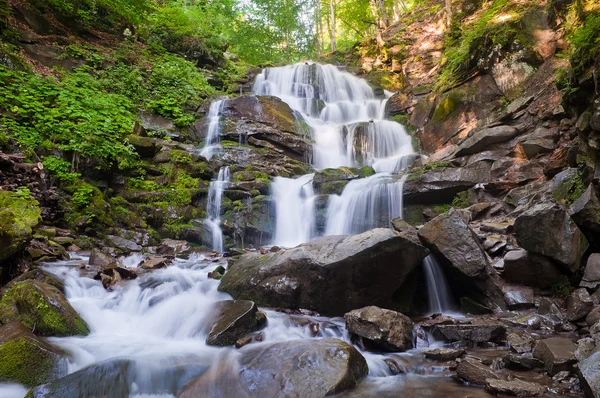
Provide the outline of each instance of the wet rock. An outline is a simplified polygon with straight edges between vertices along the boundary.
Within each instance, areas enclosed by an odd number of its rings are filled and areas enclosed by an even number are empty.
[[[170,260],[164,257],[152,257],[144,261],[140,266],[141,268],[154,270],[155,269],[166,268],[170,262]]]
[[[485,381],[485,389],[490,392],[496,394],[505,394],[520,397],[525,397],[540,396],[544,395],[547,389],[542,385],[537,383],[524,381],[518,379],[506,380],[502,380],[495,378],[490,378]]]
[[[519,249],[507,252],[504,257],[504,270],[502,277],[510,282],[523,284],[543,288],[548,288],[563,278],[563,275],[556,265],[549,259],[542,256],[527,252],[527,250]]]
[[[239,371],[232,375],[233,369],[214,378],[206,374],[191,382],[179,396],[181,398],[211,397],[210,391],[228,391],[227,396],[277,397],[282,396],[305,397],[322,397],[338,394],[355,386],[359,380],[367,375],[368,367],[365,359],[354,347],[338,339],[303,339],[283,342],[247,349],[240,360]]]
[[[503,357],[502,361],[505,367],[509,369],[520,370],[526,370],[541,369],[545,366],[543,362],[535,358],[530,354],[519,355],[517,354],[510,353]]]
[[[114,246],[126,252],[132,252],[141,251],[142,247],[133,241],[118,236],[112,235],[107,235],[107,237]]]
[[[587,239],[569,216],[566,211],[557,205],[549,203],[535,205],[516,218],[515,223],[516,236],[519,246],[528,251],[550,257],[572,272],[579,270],[581,258],[588,246]]]
[[[529,353],[533,350],[534,343],[534,339],[528,332],[522,331],[518,333],[514,332],[507,333],[506,341],[510,348],[511,352],[514,352],[518,354],[522,354]]]
[[[303,308],[317,311],[325,315],[341,315],[353,309],[375,304],[389,306],[392,297],[404,283],[407,277],[422,261],[426,254],[426,248],[414,242],[415,237],[381,228],[350,236],[331,236],[320,238],[293,248],[263,255],[256,253],[247,253],[229,267],[218,289],[229,293],[237,299],[254,300],[257,304],[274,307]]]
[[[448,342],[453,342],[458,341],[472,344],[475,343],[492,342],[497,340],[504,336],[506,328],[503,324],[494,322],[482,322],[481,323],[469,324],[445,325],[437,325],[432,328],[431,332],[434,338]]]
[[[215,303],[215,309],[216,315],[209,332],[206,341],[207,345],[226,346],[235,344],[237,340],[245,335],[256,331],[266,323],[261,321],[262,317],[258,316],[259,312],[255,303],[251,301],[241,300],[227,300]]]
[[[561,371],[571,371],[576,361],[574,354],[576,347],[572,341],[566,338],[554,337],[553,338],[545,339],[538,342],[533,352],[533,357],[542,361],[547,372],[553,375]]]
[[[595,243],[596,245],[600,244],[600,201],[597,196],[594,186],[590,184],[582,195],[570,207],[569,212],[572,218],[575,222],[584,232],[591,242]]]
[[[459,148],[455,156],[458,157],[469,155],[481,152],[492,145],[510,140],[518,134],[518,130],[510,126],[496,126],[498,127],[486,128],[475,132],[459,145]]]
[[[600,253],[592,253],[588,259],[583,277],[580,283],[580,287],[585,287],[593,289],[600,285]]]
[[[596,398],[600,397],[600,350],[592,354],[578,364],[581,384],[587,396]]]
[[[0,382],[16,382],[29,387],[44,383],[52,379],[63,376],[67,371],[67,362],[63,359],[64,354],[60,349],[48,343],[35,335],[18,321],[11,321],[0,328]]]
[[[163,239],[157,249],[157,254],[163,256],[174,256],[187,254],[190,250],[190,246],[188,242],[183,240]]]
[[[97,249],[93,249],[90,255],[89,260],[89,265],[94,266],[103,266],[101,267],[112,265],[116,263],[116,259],[104,253]]]
[[[116,284],[123,280],[131,280],[137,278],[137,274],[135,271],[115,265],[110,265],[106,267],[103,267],[94,277],[95,280],[100,280],[102,284],[105,289],[110,289]]]
[[[456,360],[457,358],[461,358],[466,354],[465,350],[460,349],[440,348],[424,351],[424,356],[428,359],[439,361],[449,361]]]
[[[574,291],[566,300],[567,310],[567,319],[570,321],[576,321],[587,316],[592,309],[594,305],[591,298],[589,294],[585,288],[579,288]]]
[[[71,306],[63,294],[55,287],[36,280],[26,280],[16,284],[7,290],[0,301],[0,323],[5,324],[13,320],[18,320],[25,326],[39,335],[46,336],[61,336],[86,335],[90,332],[88,326]]]
[[[478,385],[485,385],[487,379],[497,379],[498,377],[490,368],[490,367],[483,364],[477,360],[472,358],[465,358],[460,361],[456,370],[458,377],[470,383]]]
[[[361,337],[379,348],[389,351],[405,351],[412,348],[412,339],[413,323],[408,317],[398,312],[380,308],[373,306],[369,306],[346,313],[344,317],[348,331],[353,334]]]
[[[405,366],[404,366],[398,361],[394,358],[385,358],[384,361],[388,367],[390,371],[391,374],[394,375],[403,374],[407,372],[407,370]]]
[[[533,289],[525,286],[505,286],[501,288],[504,293],[504,299],[507,304],[509,309],[520,309],[532,307],[535,305],[534,300],[534,296]]]
[[[35,239],[30,241],[25,249],[31,259],[35,262],[48,261],[65,260],[69,259],[69,255],[63,247],[57,243],[52,241],[45,242]]]

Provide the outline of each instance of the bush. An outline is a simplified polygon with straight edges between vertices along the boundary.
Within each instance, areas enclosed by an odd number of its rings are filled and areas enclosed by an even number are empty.
[[[570,38],[572,47],[570,52],[571,64],[576,74],[582,73],[585,69],[591,65],[596,58],[600,56],[600,13],[592,13],[587,16],[583,24],[571,34]]]

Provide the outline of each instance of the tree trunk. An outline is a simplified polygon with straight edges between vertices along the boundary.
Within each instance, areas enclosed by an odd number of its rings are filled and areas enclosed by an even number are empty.
[[[335,11],[335,7],[334,0],[330,0],[330,21],[331,19],[330,26],[330,30],[331,48],[331,52],[333,52],[337,51],[336,38],[336,26]]]
[[[452,16],[452,5],[451,0],[445,0],[446,16],[446,26],[449,27],[450,27]]]
[[[378,3],[381,20],[384,29],[388,27],[389,25],[389,20],[385,6],[384,0],[378,0]]]

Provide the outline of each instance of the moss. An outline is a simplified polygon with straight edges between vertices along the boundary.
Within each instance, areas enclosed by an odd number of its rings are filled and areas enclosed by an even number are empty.
[[[169,160],[175,163],[182,164],[192,164],[192,157],[190,153],[183,151],[174,149],[170,151],[169,156]]]
[[[433,123],[440,123],[445,121],[455,114],[459,109],[462,103],[462,99],[460,95],[456,92],[452,92],[445,96],[440,102],[437,106],[434,112],[432,119]]]
[[[55,377],[56,368],[58,357],[53,353],[40,347],[39,345],[25,337],[15,338],[0,345],[0,381],[8,381],[17,382],[26,386],[31,387],[45,383]]]
[[[574,290],[574,288],[567,277],[565,275],[563,278],[551,286],[552,294],[557,297],[564,298],[570,295]]]
[[[575,202],[585,191],[585,186],[580,173],[576,172],[571,178],[566,179],[556,188],[552,194],[553,199],[558,202],[569,206]]]
[[[447,162],[443,161],[439,161],[435,162],[431,162],[426,164],[414,171],[411,171],[407,179],[409,180],[413,180],[423,175],[428,172],[436,169],[441,168],[449,167],[451,165]]]
[[[451,209],[453,207],[449,204],[445,204],[441,205],[434,205],[433,207],[433,211],[438,214],[442,214],[445,213]]]
[[[339,180],[337,181],[332,181],[326,182],[321,184],[319,188],[319,193],[326,195],[340,195],[345,187],[349,182],[349,180]]]
[[[359,169],[358,168],[357,174],[359,177],[364,178],[369,177],[376,174],[374,170],[371,166],[365,166]]]
[[[38,223],[40,219],[41,213],[38,202],[30,196],[29,192],[24,190],[17,192],[0,191],[0,262],[11,256],[21,249],[25,243],[29,240],[32,234],[32,230]]]
[[[69,304],[64,296],[55,287],[31,280],[27,280],[10,287],[0,301],[0,323],[6,323],[11,320],[18,320],[26,327],[41,335],[48,336],[61,336],[86,335],[90,332],[88,326]]]

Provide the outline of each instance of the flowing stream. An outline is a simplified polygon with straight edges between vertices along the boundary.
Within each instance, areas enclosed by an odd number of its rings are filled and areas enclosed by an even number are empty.
[[[437,259],[431,254],[424,259],[423,263],[427,284],[429,307],[429,314],[449,314],[452,309],[452,301],[449,288],[443,273],[442,268]]]
[[[265,69],[256,79],[253,90],[255,95],[273,95],[280,98],[301,114],[311,129],[314,142],[313,153],[313,164],[316,169],[371,166],[378,173],[372,177],[351,181],[339,196],[335,195],[330,196],[327,210],[325,235],[359,233],[375,227],[387,226],[392,218],[402,217],[402,177],[396,173],[406,167],[414,157],[411,139],[401,124],[384,119],[387,99],[376,95],[374,90],[364,81],[331,65],[302,63],[283,67]],[[276,213],[277,221],[274,244],[285,246],[293,246],[315,237],[315,194],[309,186],[314,175],[309,175],[294,179],[278,178],[273,181],[272,190],[277,209]]]
[[[221,212],[223,192],[227,187],[230,181],[230,168],[226,166],[220,169],[216,180],[211,181],[209,188],[207,207],[206,211],[207,215],[206,224],[210,227],[212,238],[212,249],[217,252],[222,253],[224,249],[223,240],[223,236],[221,228]]]

